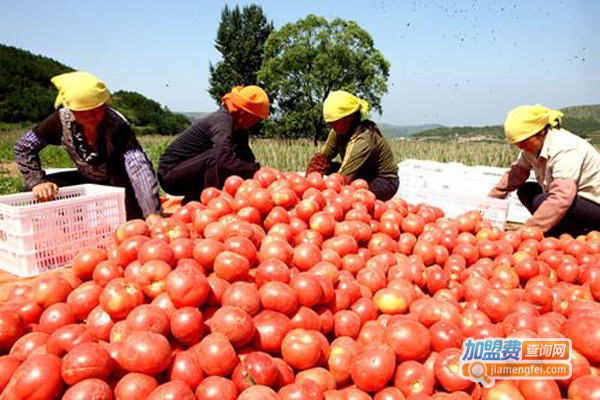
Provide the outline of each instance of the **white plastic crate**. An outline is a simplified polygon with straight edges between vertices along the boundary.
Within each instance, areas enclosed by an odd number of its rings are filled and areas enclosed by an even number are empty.
[[[413,204],[424,203],[441,208],[447,216],[452,218],[469,211],[477,211],[481,213],[484,220],[488,221],[493,225],[503,230],[506,226],[508,209],[509,205],[508,200],[491,198],[484,196],[477,196],[461,193],[452,193],[447,190],[437,190],[429,188],[425,191],[421,190],[405,190],[397,194],[408,202]]]
[[[31,192],[0,196],[0,268],[20,277],[32,276],[41,272],[70,265],[73,258],[78,251],[87,247],[105,247],[113,238],[113,233],[118,226],[125,221],[124,188],[90,184],[85,184],[60,188],[55,200],[46,202],[38,202]]]
[[[399,186],[398,195],[409,200],[417,193],[424,193],[417,198],[421,201],[428,202],[429,197],[435,197],[434,192],[440,192],[436,195],[447,198],[445,208],[451,208],[453,203],[467,203],[478,199],[485,203],[488,199],[487,194],[499,181],[506,169],[497,167],[479,166],[473,167],[458,163],[446,163],[424,160],[412,160],[408,159],[398,164]],[[508,210],[506,217],[507,221],[522,223],[530,217],[530,212],[520,203],[515,192],[511,192],[507,198]],[[527,181],[535,181],[533,171]],[[431,193],[426,199],[425,193]]]

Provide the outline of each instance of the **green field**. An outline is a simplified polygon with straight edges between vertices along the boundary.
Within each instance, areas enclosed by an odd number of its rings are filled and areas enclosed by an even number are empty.
[[[518,153],[516,148],[503,143],[493,142],[430,141],[390,139],[392,148],[398,162],[408,159],[415,159],[445,162],[459,162],[468,165],[482,165],[506,167],[513,161]],[[311,140],[293,140],[251,139],[251,146],[258,160],[262,166],[268,166],[283,171],[303,171],[309,158],[318,148],[314,146]],[[23,181],[14,161],[13,150],[14,143],[25,131],[26,127],[13,128],[4,128],[0,133],[2,139],[0,143],[0,194],[20,192],[23,186]],[[155,169],[158,163],[158,158],[174,137],[155,135],[142,135],[139,139],[143,147],[153,162]],[[74,167],[68,155],[61,147],[49,146],[41,153],[42,165],[46,168],[51,167],[55,168]]]

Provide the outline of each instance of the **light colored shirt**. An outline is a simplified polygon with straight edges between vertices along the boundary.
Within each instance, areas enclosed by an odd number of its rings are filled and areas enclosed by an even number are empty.
[[[534,214],[524,225],[529,226],[537,226],[546,232],[561,220],[577,195],[600,205],[600,153],[586,140],[563,129],[550,129],[545,138],[544,143],[538,155],[522,151],[517,160],[505,174],[495,188],[490,192],[490,196],[502,198],[522,185],[528,179],[529,171],[533,170],[537,181],[545,192],[551,193],[548,199]]]

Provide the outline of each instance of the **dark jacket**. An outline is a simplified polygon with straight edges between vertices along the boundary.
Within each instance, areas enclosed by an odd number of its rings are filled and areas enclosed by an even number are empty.
[[[177,137],[168,147],[159,159],[158,171],[159,175],[163,175],[183,162],[206,152],[210,151],[219,171],[231,175],[238,175],[245,179],[251,178],[255,172],[259,169],[260,165],[255,162],[255,157],[249,145],[249,133],[242,131],[234,131],[234,119],[226,109],[220,109],[195,123]]]

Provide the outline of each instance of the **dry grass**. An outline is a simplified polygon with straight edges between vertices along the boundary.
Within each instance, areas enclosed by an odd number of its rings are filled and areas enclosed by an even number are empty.
[[[482,165],[506,167],[514,160],[517,154],[516,149],[502,143],[485,142],[472,142],[460,143],[453,141],[421,141],[392,139],[390,143],[395,156],[398,162],[408,159],[429,160],[443,162],[459,162],[468,165]],[[261,165],[275,168],[281,171],[303,171],[311,155],[318,151],[322,143],[316,147],[310,139],[290,140],[285,140],[253,138],[250,144],[257,158]],[[0,194],[13,193],[21,190],[23,182],[14,162],[14,158],[12,150],[14,143],[23,133],[24,129],[16,129],[1,132],[0,151]],[[152,161],[156,169],[159,158],[174,137],[157,135],[144,135],[139,137],[140,142]],[[41,153],[42,165],[46,167],[62,168],[74,166],[64,148],[50,146]]]

